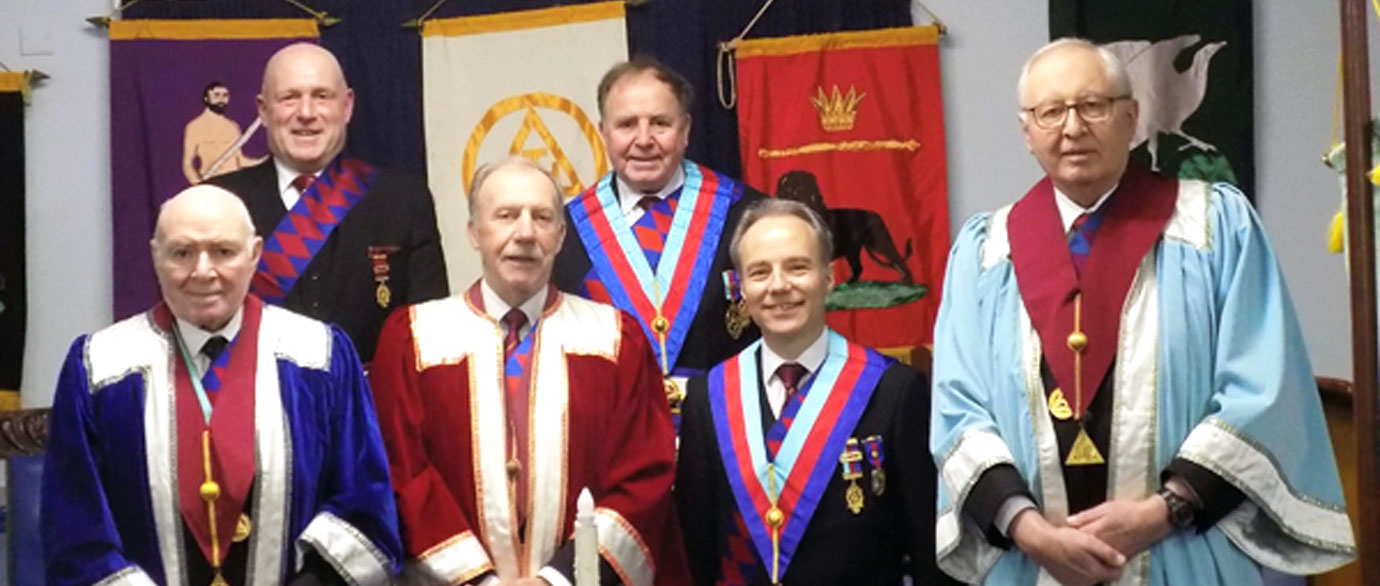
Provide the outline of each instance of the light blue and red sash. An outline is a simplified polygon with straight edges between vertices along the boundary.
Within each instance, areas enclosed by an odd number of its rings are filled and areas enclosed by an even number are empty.
[[[771,506],[769,492],[773,484],[780,490],[776,505],[786,514],[779,541],[780,573],[784,576],[794,553],[834,473],[845,443],[862,415],[882,375],[892,360],[828,331],[828,357],[812,378],[783,409],[783,417],[774,424],[772,432],[762,429],[760,369],[758,355],[760,340],[710,371],[708,378],[709,400],[724,469],[740,515],[760,559],[769,566],[772,559],[771,529],[764,519]],[[780,447],[772,460],[767,438],[780,431]],[[773,462],[776,479],[768,480],[768,462]]]
[[[657,314],[657,301],[659,293],[662,315],[671,323],[666,338],[666,364],[674,367],[698,308],[724,227],[729,208],[741,197],[742,187],[736,182],[705,167],[686,161],[684,165],[685,180],[654,272],[639,240],[629,225],[613,189],[614,175],[609,174],[580,196],[567,204],[571,217],[609,302],[637,317],[660,360],[661,349],[650,326]]]
[[[311,184],[266,240],[258,269],[253,279],[251,290],[265,301],[274,304],[281,304],[312,260],[325,244],[333,231],[367,192],[376,174],[375,168],[357,159],[341,159],[324,170]]]
[[[244,302],[241,330],[214,363],[203,379],[216,385],[218,392],[211,393],[211,386],[205,387],[215,405],[208,424],[202,412],[185,362],[177,359],[175,346],[171,354],[174,367],[176,434],[177,490],[181,513],[207,560],[220,563],[228,552],[237,522],[241,514],[256,471],[254,447],[255,427],[255,381],[257,366],[258,335],[263,303],[253,295],[247,295]],[[211,560],[211,545],[207,507],[200,495],[200,488],[205,479],[201,437],[202,431],[210,428],[210,453],[212,476],[221,489],[216,504],[217,539],[222,560]],[[154,322],[170,333],[177,324],[165,303],[153,309]]]

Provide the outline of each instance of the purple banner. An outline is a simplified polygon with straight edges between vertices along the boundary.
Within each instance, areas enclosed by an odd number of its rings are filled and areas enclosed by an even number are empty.
[[[112,34],[110,59],[111,105],[114,316],[117,320],[147,309],[160,298],[148,247],[160,204],[180,190],[204,178],[255,164],[268,155],[263,129],[254,130],[248,141],[235,150],[240,136],[258,125],[255,98],[259,91],[263,67],[269,57],[280,48],[297,41],[317,42],[315,37],[174,40],[150,39],[115,40]]]

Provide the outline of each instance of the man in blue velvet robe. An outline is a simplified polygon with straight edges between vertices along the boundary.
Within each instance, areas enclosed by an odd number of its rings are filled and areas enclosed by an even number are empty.
[[[1301,330],[1263,227],[1240,192],[1230,185],[1160,178],[1127,163],[1138,114],[1125,69],[1112,54],[1081,40],[1060,40],[1036,52],[1026,64],[1019,86],[1025,142],[1048,175],[1017,203],[967,221],[951,252],[935,337],[931,449],[941,473],[936,546],[940,567],[965,582],[1008,585],[1114,583],[1120,585],[1259,585],[1262,565],[1296,575],[1326,571],[1354,558],[1354,542]]]
[[[369,393],[355,349],[339,329],[261,302],[246,292],[263,247],[245,208],[233,194],[215,186],[193,186],[171,199],[161,209],[151,249],[164,301],[152,309],[75,341],[65,363],[54,401],[42,494],[42,526],[48,582],[53,585],[245,585],[386,584],[397,567],[401,549],[385,457]]]

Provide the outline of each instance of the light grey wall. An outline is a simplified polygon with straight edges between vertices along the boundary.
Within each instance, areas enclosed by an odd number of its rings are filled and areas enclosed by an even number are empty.
[[[27,116],[29,328],[23,397],[25,407],[49,405],[62,359],[73,337],[108,324],[111,313],[108,51],[104,34],[89,27],[82,19],[109,10],[107,0],[0,0],[0,61],[12,68],[40,68],[55,78],[37,89]],[[1256,75],[1258,203],[1294,293],[1318,373],[1350,378],[1347,299],[1341,258],[1324,252],[1325,229],[1339,199],[1336,178],[1317,161],[1328,144],[1339,32],[1336,2],[1276,2],[1256,1]],[[1047,39],[1047,14],[1044,2],[1003,2],[960,0],[925,0],[925,4],[946,22],[950,33],[941,43],[952,225],[955,231],[970,214],[1002,205],[1018,197],[1039,177],[1039,169],[1025,150],[1016,121],[1015,79],[1025,56]],[[21,56],[21,29],[51,34],[53,55]],[[1380,32],[1372,25],[1371,37],[1380,41]]]
[[[25,119],[28,307],[28,330],[21,398],[24,407],[49,406],[60,365],[73,338],[107,324],[111,321],[111,234],[108,55],[106,35],[83,22],[85,17],[108,13],[110,0],[0,0],[0,61],[12,69],[40,69],[53,77],[37,88]],[[21,55],[21,32],[31,40],[47,33],[52,51],[49,55]]]

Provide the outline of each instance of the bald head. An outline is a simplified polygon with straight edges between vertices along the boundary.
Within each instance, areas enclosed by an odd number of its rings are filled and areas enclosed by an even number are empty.
[[[162,296],[174,315],[205,330],[214,331],[223,327],[242,306],[262,250],[262,239],[256,236],[250,215],[240,199],[222,188],[202,184],[182,191],[162,205],[150,246]]]
[[[354,94],[347,85],[340,65],[334,55],[317,45],[309,43],[297,43],[284,48],[273,55],[266,64],[260,93],[256,100],[259,116],[266,128],[270,150],[274,157],[300,174],[317,174],[343,150],[346,136],[346,127],[352,115]]]

